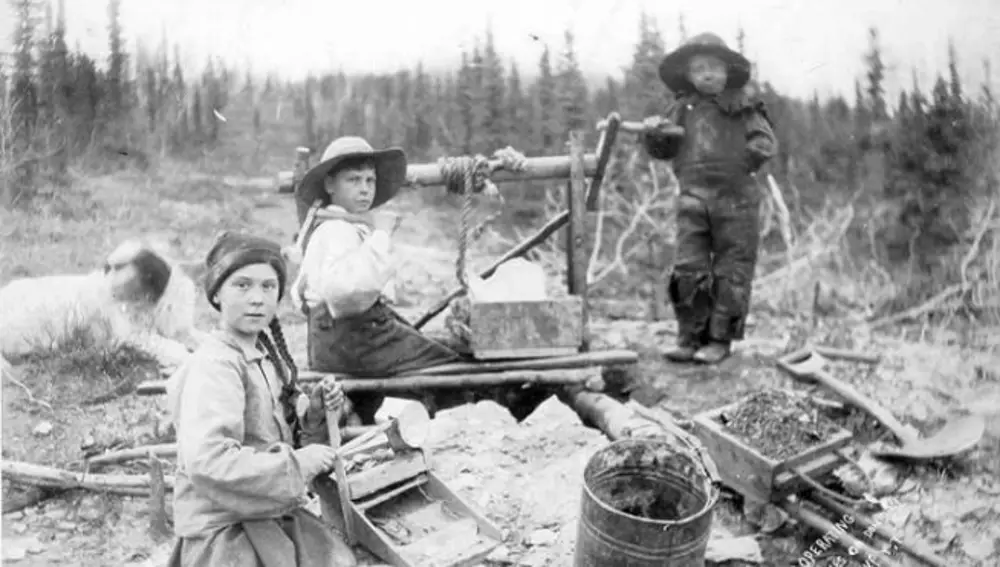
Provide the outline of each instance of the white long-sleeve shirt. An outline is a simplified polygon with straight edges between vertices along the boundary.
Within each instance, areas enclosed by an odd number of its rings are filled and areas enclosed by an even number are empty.
[[[333,318],[361,313],[368,309],[382,296],[391,302],[395,300],[395,267],[391,255],[391,243],[389,233],[379,230],[373,230],[367,226],[339,219],[330,219],[323,222],[316,228],[307,242],[298,276],[293,286],[292,298],[296,308],[301,310],[303,298],[308,309],[314,309],[325,302]],[[344,212],[342,208],[330,205],[327,209]]]

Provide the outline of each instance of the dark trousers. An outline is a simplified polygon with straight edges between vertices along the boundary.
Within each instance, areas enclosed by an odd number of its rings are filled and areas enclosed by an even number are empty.
[[[680,341],[684,344],[697,347],[712,341],[729,342],[742,339],[751,298],[753,280],[758,256],[760,195],[751,178],[722,188],[710,188],[682,186],[677,212],[677,239],[673,271],[668,286],[668,294],[676,315]]]
[[[312,369],[324,372],[346,374],[358,379],[390,377],[455,362],[472,360],[467,355],[423,334],[381,300],[363,314],[333,320],[325,306],[312,310],[309,317],[310,349],[309,358]],[[491,400],[507,408],[518,421],[523,420],[551,395],[551,391],[535,387],[508,387],[491,388],[441,388],[428,391],[401,392],[397,396],[422,401],[432,416],[438,411],[483,400]],[[363,424],[373,424],[375,414],[386,396],[376,393],[354,393],[349,396]]]

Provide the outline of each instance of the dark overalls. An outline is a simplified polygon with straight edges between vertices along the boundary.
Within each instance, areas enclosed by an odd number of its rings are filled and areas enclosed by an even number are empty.
[[[726,343],[743,338],[758,253],[760,194],[752,174],[775,153],[776,141],[763,105],[753,103],[739,93],[726,91],[717,97],[694,95],[681,96],[668,111],[668,117],[686,130],[682,139],[654,132],[643,136],[643,143],[649,154],[656,159],[670,160],[681,187],[677,208],[677,236],[674,267],[668,285],[668,294],[678,322],[679,344],[697,348],[712,341]]]

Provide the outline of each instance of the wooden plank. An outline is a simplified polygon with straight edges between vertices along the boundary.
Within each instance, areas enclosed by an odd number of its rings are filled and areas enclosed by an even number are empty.
[[[444,527],[414,542],[400,548],[401,553],[411,561],[414,565],[425,566],[437,565],[442,566],[450,566],[454,564],[451,556],[461,554],[462,551],[470,549],[481,543],[477,522],[474,518],[462,518],[449,523]]]
[[[422,474],[413,479],[385,492],[377,493],[371,498],[360,501],[355,503],[356,508],[362,511],[367,510],[394,498],[416,487],[427,483],[428,479],[426,474]]]
[[[775,476],[782,471],[803,467],[822,455],[833,453],[837,450],[845,447],[852,441],[853,437],[850,433],[844,430],[840,430],[825,441],[821,443],[806,449],[800,453],[780,462],[775,472]]]
[[[501,360],[525,358],[543,358],[563,356],[576,353],[580,346],[573,346],[571,347],[522,348],[508,349],[486,349],[478,348],[476,351],[476,358],[484,360]]]
[[[494,302],[470,302],[469,307],[469,345],[477,358],[486,359],[485,353],[492,351],[506,352],[544,348],[573,348],[572,352],[559,353],[565,355],[577,351],[582,341],[581,313],[583,301],[579,296],[538,301]],[[520,358],[534,355],[524,354]]]
[[[571,167],[570,178],[567,188],[567,209],[570,214],[567,235],[567,276],[569,293],[581,298],[580,325],[582,336],[580,342],[582,351],[589,350],[589,310],[587,304],[587,268],[588,260],[586,230],[586,205],[587,193],[586,170],[584,160],[584,138],[582,130],[575,130],[570,133],[570,147]]]
[[[430,498],[443,502],[445,506],[459,515],[474,518],[479,526],[479,533],[493,539],[503,540],[503,532],[456,493],[449,488],[432,470],[428,475],[428,481],[424,488]]]
[[[413,451],[405,453],[397,453],[394,459],[347,477],[350,490],[350,498],[355,501],[366,497],[378,491],[410,479],[429,470],[422,451]]]

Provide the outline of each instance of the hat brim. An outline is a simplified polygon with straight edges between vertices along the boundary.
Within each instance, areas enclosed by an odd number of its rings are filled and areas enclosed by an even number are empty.
[[[682,92],[692,92],[696,89],[687,77],[687,69],[688,61],[695,55],[709,55],[716,56],[727,65],[728,73],[726,88],[731,89],[741,88],[749,82],[751,66],[750,62],[743,55],[724,46],[716,45],[693,44],[682,46],[664,57],[659,67],[659,76],[669,89],[675,93]]]
[[[376,176],[375,194],[371,207],[373,209],[391,200],[399,191],[406,182],[407,168],[407,159],[404,150],[395,147],[382,150],[362,151],[340,155],[319,163],[306,173],[296,190],[296,199],[299,211],[299,223],[303,222],[306,211],[319,199],[325,207],[330,201],[330,197],[325,188],[325,178],[346,160],[361,157],[373,159]]]

